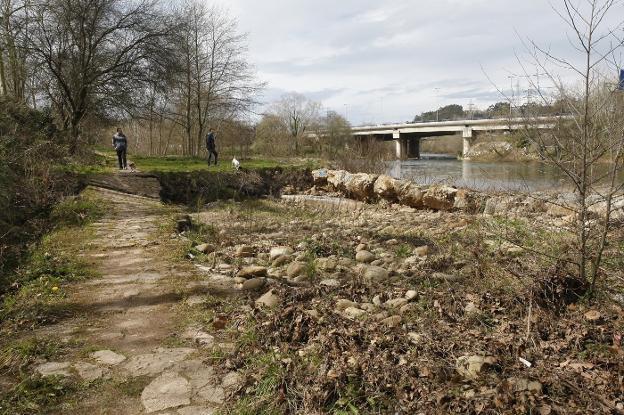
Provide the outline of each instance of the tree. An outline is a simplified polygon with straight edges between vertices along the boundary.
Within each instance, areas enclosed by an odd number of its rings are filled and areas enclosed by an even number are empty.
[[[253,146],[255,151],[265,155],[276,156],[281,156],[290,154],[292,147],[290,141],[290,134],[287,127],[283,122],[281,118],[276,115],[270,114],[264,114],[262,118],[255,128],[255,138]]]
[[[157,9],[156,4],[149,0],[128,1],[120,0],[43,0],[32,4],[32,20],[24,42],[43,72],[40,77],[44,91],[52,105],[63,129],[69,132],[71,153],[76,153],[81,135],[81,125],[86,116],[93,114],[118,115],[132,111],[141,105],[143,96],[136,93],[157,79],[155,75],[170,59],[170,48],[166,41],[167,35],[177,27]]]
[[[272,105],[271,113],[278,118],[287,130],[291,138],[294,154],[299,154],[301,142],[305,136],[305,133],[311,130],[318,124],[319,118],[320,104],[307,98],[303,95],[298,93],[293,92],[288,94],[283,95],[279,101]]]
[[[353,138],[351,131],[351,125],[346,119],[339,114],[331,110],[322,121],[324,134],[319,139],[322,154],[331,160],[335,158],[337,154],[344,152],[346,148],[351,142]]]
[[[574,212],[576,235],[575,247],[576,251],[571,263],[576,267],[579,278],[591,281],[591,293],[595,291],[603,255],[612,223],[611,219],[616,198],[621,197],[624,184],[617,179],[623,170],[624,141],[623,92],[617,89],[616,71],[621,65],[614,59],[622,50],[624,40],[622,36],[623,23],[609,27],[607,22],[618,20],[616,7],[620,2],[616,0],[589,0],[579,3],[569,0],[561,0],[560,16],[568,26],[572,34],[572,46],[580,54],[574,60],[558,57],[534,42],[528,44],[533,63],[539,67],[556,89],[557,106],[562,107],[569,116],[561,118],[553,131],[529,134],[528,138],[535,143],[542,158],[563,172],[574,189],[576,197],[575,204],[564,204],[564,208]],[[551,96],[532,82],[532,88],[537,89],[542,105],[551,105]],[[528,123],[535,123],[539,113],[525,114]],[[572,79],[568,81],[555,69],[563,68]]]
[[[433,121],[440,120],[438,121],[449,120],[464,119],[467,115],[462,106],[457,104],[452,104],[441,107],[437,110],[432,111],[424,112],[419,115],[415,116],[414,122]]]

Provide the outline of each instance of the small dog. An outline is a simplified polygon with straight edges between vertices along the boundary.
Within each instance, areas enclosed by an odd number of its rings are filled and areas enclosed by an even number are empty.
[[[232,161],[232,167],[236,170],[238,171],[240,168],[240,162],[235,158],[233,158]]]
[[[136,172],[136,167],[135,163],[131,161],[131,162],[128,163],[128,166],[131,172]]]

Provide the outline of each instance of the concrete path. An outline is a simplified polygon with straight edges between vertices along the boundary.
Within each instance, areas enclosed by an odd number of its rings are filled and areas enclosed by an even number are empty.
[[[158,228],[168,222],[168,215],[159,202],[153,199],[121,193],[101,188],[94,188],[95,194],[111,207],[106,216],[94,224],[95,238],[82,254],[92,260],[101,277],[72,286],[68,294],[81,312],[78,317],[47,330],[64,336],[64,341],[81,341],[97,349],[74,361],[42,363],[35,369],[43,375],[72,376],[86,382],[102,382],[97,394],[90,394],[79,404],[75,413],[96,414],[156,414],[189,415],[210,414],[223,403],[228,393],[241,383],[240,376],[234,372],[217,374],[212,366],[201,356],[206,356],[205,350],[215,346],[215,338],[195,326],[179,334],[179,319],[174,308],[187,297],[198,294],[197,287],[207,290],[205,285],[198,284],[191,265],[183,262],[168,260],[171,243],[171,233]],[[136,387],[140,388],[134,393],[119,393],[120,389]],[[172,347],[171,338],[182,339]]]

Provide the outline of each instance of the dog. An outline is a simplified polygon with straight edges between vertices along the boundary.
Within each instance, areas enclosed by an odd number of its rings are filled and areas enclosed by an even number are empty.
[[[233,158],[232,161],[232,167],[236,170],[238,171],[240,168],[240,162],[235,158]]]
[[[136,167],[135,163],[131,161],[131,162],[128,163],[128,166],[131,172],[136,172]]]

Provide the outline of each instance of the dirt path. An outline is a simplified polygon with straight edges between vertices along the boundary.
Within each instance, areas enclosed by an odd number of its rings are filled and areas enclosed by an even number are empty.
[[[172,238],[160,229],[161,224],[169,223],[168,213],[158,201],[95,187],[95,194],[110,206],[109,214],[93,225],[96,237],[82,254],[92,260],[101,277],[78,284],[69,290],[70,299],[83,312],[76,318],[48,330],[63,335],[66,342],[79,341],[91,349],[68,361],[43,363],[35,369],[43,375],[57,375],[74,377],[92,385],[85,393],[86,398],[73,405],[72,414],[160,414],[191,415],[210,414],[223,403],[229,389],[235,387],[241,379],[236,372],[217,374],[204,358],[206,351],[215,345],[215,338],[191,326],[180,334],[180,319],[176,311],[182,301],[202,301],[199,292],[208,290],[205,284],[199,284],[192,267],[182,261],[172,262],[166,238]]]

